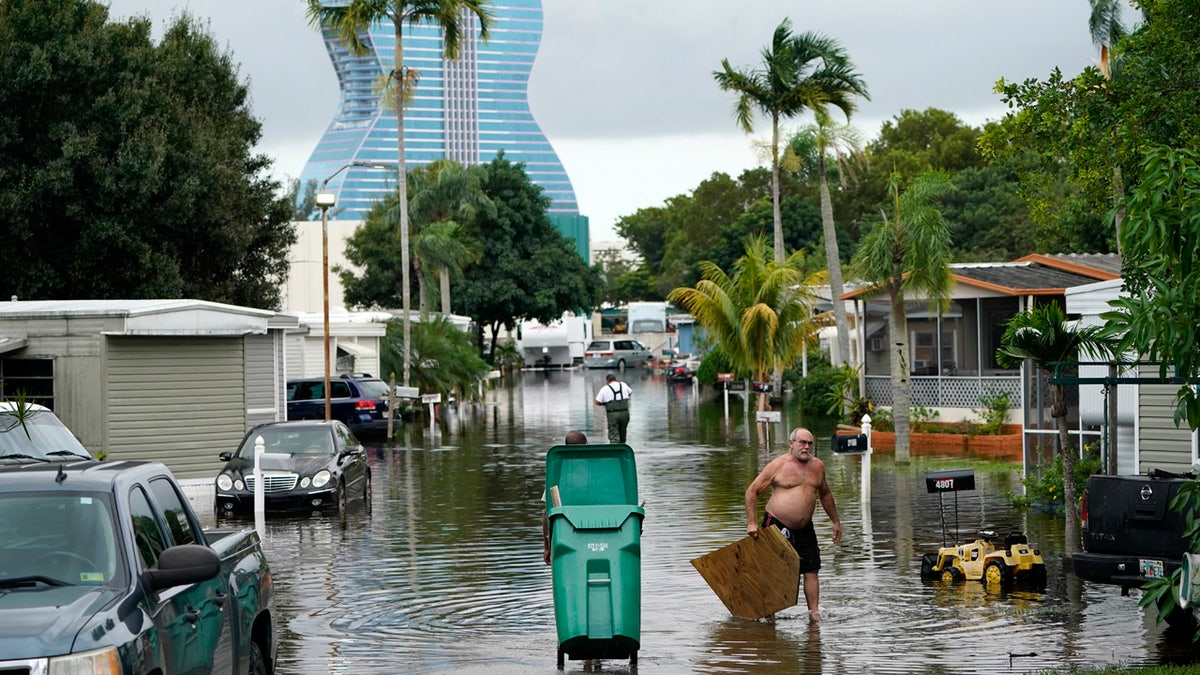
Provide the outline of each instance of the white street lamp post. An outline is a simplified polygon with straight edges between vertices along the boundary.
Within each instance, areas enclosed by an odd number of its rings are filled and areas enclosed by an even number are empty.
[[[322,219],[322,232],[323,264],[322,268],[323,288],[323,335],[324,357],[324,421],[331,421],[331,369],[329,291],[328,232],[327,234],[328,209],[335,205],[337,196],[327,191],[327,183],[345,169],[352,167],[393,168],[389,164],[374,162],[356,161],[341,166],[324,179],[319,192],[315,196],[315,204],[321,209]]]

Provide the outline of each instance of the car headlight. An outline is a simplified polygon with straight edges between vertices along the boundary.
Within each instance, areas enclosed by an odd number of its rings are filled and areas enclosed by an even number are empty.
[[[241,479],[238,479],[234,481],[234,486],[237,490],[241,490],[245,489],[245,485]]]
[[[328,470],[322,470],[313,476],[312,483],[313,487],[318,488],[322,487],[327,484],[328,484],[332,477]]]
[[[301,480],[299,484],[301,488],[308,488],[310,484],[311,480],[309,477],[305,476]]]
[[[227,473],[222,473],[216,478],[216,483],[219,490],[226,491],[230,491],[233,486],[233,480]]]
[[[50,658],[48,671],[49,675],[81,675],[95,673],[121,673],[121,663],[116,649],[112,647],[107,647],[102,649],[76,654]]]

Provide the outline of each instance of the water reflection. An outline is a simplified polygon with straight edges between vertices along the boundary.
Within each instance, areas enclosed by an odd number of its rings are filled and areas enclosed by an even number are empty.
[[[1019,488],[1016,472],[976,472],[977,491],[959,495],[959,528],[965,537],[982,528],[1024,531],[1042,549],[1050,574],[1045,591],[990,592],[978,581],[952,586],[920,580],[920,555],[943,544],[938,498],[925,492],[922,465],[896,467],[885,454],[873,458],[871,500],[860,499],[861,458],[829,454],[829,423],[811,419],[846,531],[842,545],[832,547],[830,522],[819,512],[815,521],[822,548],[822,623],[811,625],[800,607],[784,611],[774,624],[733,619],[688,562],[744,535],[743,491],[769,457],[783,451],[787,428],[806,423],[798,411],[786,408],[770,449],[756,448],[752,419],[739,399],[731,400],[728,419],[722,402],[639,370],[623,377],[635,389],[629,440],[637,455],[640,496],[645,501],[640,668],[643,672],[814,673],[1021,673],[1076,664],[1179,662],[1195,656],[1164,641],[1162,630],[1119,590],[1082,584],[1062,571],[1060,519],[1010,510],[1004,493]],[[354,510],[346,516],[269,520],[266,537],[281,618],[280,673],[555,672],[556,645],[550,571],[541,561],[541,510],[545,451],[575,427],[595,441],[604,440],[604,413],[590,402],[606,371],[531,373],[490,393],[481,406],[445,414],[433,428],[407,428],[398,442],[369,452],[374,481],[373,511]],[[626,662],[567,662],[567,671],[629,672]]]

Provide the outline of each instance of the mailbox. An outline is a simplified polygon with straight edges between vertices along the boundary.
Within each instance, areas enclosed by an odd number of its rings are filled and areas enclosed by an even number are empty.
[[[927,472],[925,478],[928,493],[956,492],[958,491],[975,490],[975,481],[973,469],[959,469]]]
[[[868,438],[866,434],[848,435],[841,435],[835,434],[831,440],[831,447],[834,453],[845,454],[866,453],[868,450]]]
[[[761,393],[770,393],[773,389],[773,384],[766,382],[752,382],[752,388],[754,392]]]

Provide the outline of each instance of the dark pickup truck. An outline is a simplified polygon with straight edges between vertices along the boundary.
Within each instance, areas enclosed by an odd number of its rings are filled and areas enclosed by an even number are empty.
[[[1139,587],[1153,579],[1171,576],[1180,566],[1185,551],[1184,532],[1185,518],[1169,506],[1183,484],[1195,479],[1191,476],[1152,470],[1148,475],[1095,475],[1090,478],[1084,495],[1082,515],[1083,552],[1072,555],[1072,568],[1077,577],[1092,582],[1119,585],[1126,591],[1132,587]],[[1175,612],[1167,618],[1170,623],[1193,620],[1190,613]]]
[[[0,458],[0,673],[15,675],[58,673],[182,674],[187,673],[267,674],[273,672],[276,649],[274,602],[269,570],[257,535],[253,530],[203,531],[191,507],[167,467],[153,462],[54,461]]]

